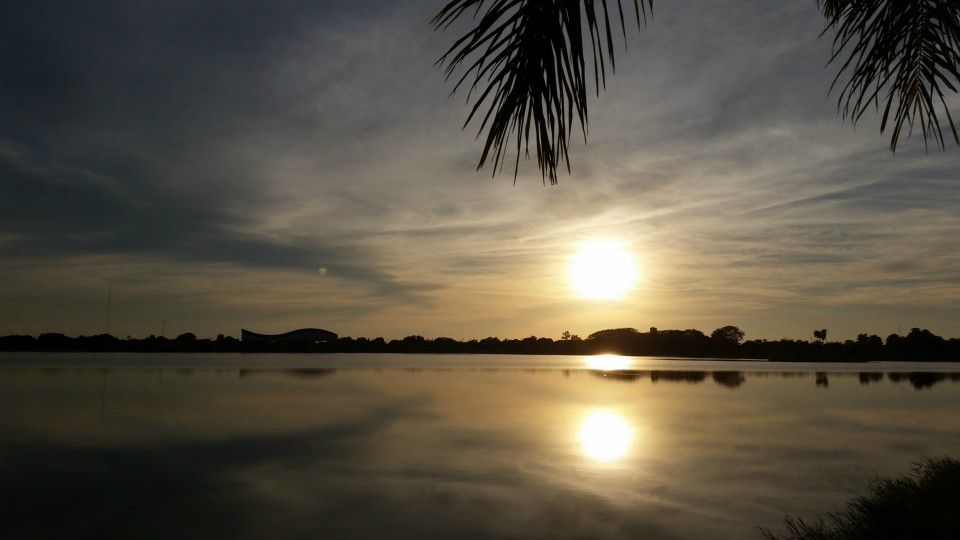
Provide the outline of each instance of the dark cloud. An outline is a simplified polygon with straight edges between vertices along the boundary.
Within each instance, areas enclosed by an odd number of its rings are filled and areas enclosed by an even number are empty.
[[[160,255],[176,260],[198,263],[232,263],[241,267],[285,270],[313,274],[323,265],[331,275],[370,284],[374,287],[373,294],[412,294],[423,288],[399,283],[373,266],[375,260],[360,248],[337,243],[335,239],[302,231],[277,238],[242,231],[251,227],[251,216],[244,214],[243,209],[255,214],[257,201],[255,191],[226,191],[221,194],[199,195],[177,187],[131,175],[125,183],[86,169],[12,159],[15,153],[11,150],[0,156],[0,224],[11,239],[0,245],[0,251],[10,257],[39,256],[65,257],[88,254],[117,254]],[[150,175],[149,166],[139,169],[139,175]]]
[[[224,262],[246,267],[313,272],[323,265],[332,275],[372,284],[378,294],[405,294],[414,291],[378,269],[375,255],[357,245],[338,242],[336,227],[320,222],[306,229],[266,233],[261,220],[285,209],[286,197],[274,194],[262,174],[281,158],[276,149],[304,135],[298,119],[290,117],[289,104],[311,90],[291,88],[282,76],[290,57],[307,39],[379,9],[382,17],[389,7],[347,2],[259,1],[166,2],[158,5],[104,1],[79,4],[68,2],[12,2],[4,5],[0,25],[0,145],[0,218],[6,241],[0,247],[7,256],[68,256],[80,254],[150,254],[198,263]],[[326,66],[314,65],[323,80]],[[243,140],[258,140],[245,150]]]

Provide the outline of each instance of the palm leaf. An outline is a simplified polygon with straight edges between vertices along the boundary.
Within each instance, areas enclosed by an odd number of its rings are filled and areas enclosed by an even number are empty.
[[[921,132],[927,145],[930,140],[941,149],[945,149],[945,139],[937,109],[942,109],[954,141],[960,146],[960,135],[949,110],[944,90],[956,93],[960,78],[960,0],[817,0],[827,21],[826,32],[832,28],[835,32],[831,62],[839,62],[844,52],[848,55],[834,80],[831,90],[836,87],[845,73],[850,77],[841,88],[838,100],[838,113],[856,123],[869,108],[882,109],[881,132],[891,125],[891,150],[895,151],[904,129],[908,138],[915,128]]]
[[[491,161],[495,174],[502,169],[511,146],[515,149],[514,182],[517,177],[521,152],[528,159],[532,140],[544,181],[557,184],[557,170],[562,162],[570,172],[568,149],[575,116],[579,122],[585,141],[587,132],[587,74],[585,42],[589,40],[593,61],[593,78],[597,93],[605,85],[606,63],[614,70],[614,35],[607,0],[452,0],[431,21],[436,29],[446,28],[465,13],[472,13],[477,25],[456,41],[437,62],[445,67],[448,79],[463,69],[453,92],[465,85],[469,87],[468,100],[478,93],[464,126],[481,117],[478,138],[486,131],[486,138],[478,168]],[[638,26],[652,8],[653,0],[632,0]],[[621,0],[616,1],[620,30],[625,39],[626,25]]]

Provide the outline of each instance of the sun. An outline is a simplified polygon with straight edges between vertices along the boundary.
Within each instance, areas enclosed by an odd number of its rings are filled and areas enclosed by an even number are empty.
[[[618,242],[610,240],[594,240],[585,243],[572,257],[568,269],[572,285],[579,295],[585,298],[619,300],[634,287],[638,277],[638,269],[633,255]]]

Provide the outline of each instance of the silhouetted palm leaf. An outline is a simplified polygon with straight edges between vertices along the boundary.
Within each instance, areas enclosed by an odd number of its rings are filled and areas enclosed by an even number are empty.
[[[944,138],[937,112],[937,101],[942,107],[954,139],[960,145],[960,139],[944,95],[944,88],[956,93],[960,78],[957,68],[960,63],[960,0],[819,0],[829,28],[835,29],[833,63],[846,51],[850,52],[834,81],[834,87],[844,73],[849,72],[850,78],[840,92],[838,107],[842,115],[855,123],[871,105],[883,110],[881,133],[892,119],[891,150],[895,150],[905,125],[909,136],[916,125],[926,141],[932,139],[939,148],[944,149]]]
[[[492,159],[495,173],[502,168],[509,146],[516,144],[515,182],[521,153],[528,157],[532,133],[539,166],[546,182],[557,183],[557,168],[562,159],[570,170],[568,149],[574,115],[578,118],[585,139],[587,130],[587,73],[584,42],[589,38],[593,59],[593,77],[597,92],[605,84],[606,62],[614,69],[614,42],[608,0],[453,0],[444,7],[432,21],[435,28],[444,28],[469,10],[479,21],[475,27],[457,41],[437,63],[445,64],[448,78],[462,65],[465,69],[454,90],[468,81],[471,95],[476,90],[480,92],[463,127],[479,114],[484,103],[488,103],[478,134],[487,129],[487,137],[478,168]],[[646,19],[646,9],[652,9],[653,0],[633,0],[637,24]],[[625,17],[620,0],[615,0],[621,33],[625,34]],[[584,26],[589,36],[583,35]]]
[[[478,168],[493,160],[494,174],[501,169],[510,144],[516,144],[515,179],[521,153],[528,157],[532,133],[540,171],[554,185],[561,160],[570,169],[568,149],[574,115],[578,118],[585,139],[587,131],[587,75],[585,42],[589,41],[596,92],[605,84],[606,62],[615,68],[613,32],[607,0],[451,0],[433,20],[434,28],[446,28],[466,12],[480,21],[439,59],[449,78],[461,66],[465,68],[453,91],[466,82],[471,92],[480,91],[464,127],[487,105],[478,134],[488,133]],[[916,127],[942,150],[946,144],[937,110],[942,108],[954,140],[960,145],[960,135],[949,110],[944,90],[956,92],[960,82],[960,0],[816,0],[828,22],[825,31],[836,30],[832,62],[839,61],[844,53],[849,53],[832,84],[831,91],[846,72],[851,76],[840,92],[838,108],[841,115],[856,123],[871,106],[882,110],[881,133],[892,120],[891,151],[895,149],[906,125],[908,137]],[[653,0],[632,0],[638,27],[653,7]],[[615,0],[620,29],[624,37],[626,19],[620,0]]]

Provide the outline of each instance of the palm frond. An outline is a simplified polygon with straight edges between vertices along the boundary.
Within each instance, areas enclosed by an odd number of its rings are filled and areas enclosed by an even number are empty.
[[[937,109],[942,109],[954,141],[960,146],[960,135],[950,113],[944,90],[956,93],[960,80],[960,0],[817,0],[828,23],[824,33],[833,28],[835,32],[831,62],[840,62],[843,54],[848,53],[830,89],[836,88],[845,72],[850,77],[840,90],[837,112],[855,124],[871,106],[882,111],[881,132],[892,122],[890,150],[894,151],[905,130],[908,138],[916,127],[923,135],[926,146],[931,139],[939,149],[945,149],[945,139]]]
[[[614,70],[614,34],[607,0],[452,0],[432,20],[435,29],[446,28],[466,13],[471,13],[477,25],[456,41],[438,61],[450,79],[461,67],[463,71],[452,92],[465,85],[469,88],[467,100],[478,93],[464,126],[482,114],[477,138],[486,130],[486,139],[478,168],[492,161],[494,174],[501,171],[510,148],[515,148],[514,183],[517,177],[521,153],[529,158],[532,137],[544,183],[557,184],[557,168],[563,161],[570,172],[568,151],[574,117],[578,118],[585,141],[587,133],[587,72],[584,43],[589,42],[593,58],[593,77],[597,93],[605,85],[606,63]],[[652,8],[653,0],[632,0],[638,26]],[[616,1],[621,31],[625,39],[626,25],[621,0]]]

